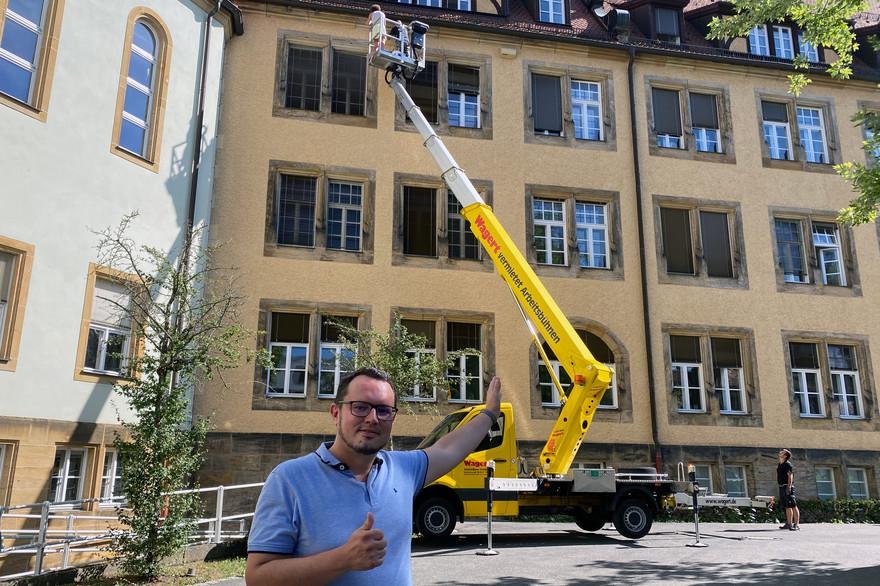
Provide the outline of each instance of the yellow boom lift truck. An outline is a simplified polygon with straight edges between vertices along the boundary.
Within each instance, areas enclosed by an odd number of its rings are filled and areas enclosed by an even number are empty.
[[[414,20],[410,25],[387,19],[380,10],[370,14],[369,64],[385,71],[385,77],[440,168],[442,177],[461,205],[463,215],[515,297],[536,346],[546,364],[548,360],[537,332],[550,347],[573,382],[566,393],[557,378],[550,372],[563,404],[557,421],[542,451],[539,467],[529,473],[517,452],[513,410],[509,403],[502,404],[502,413],[477,450],[447,475],[421,490],[414,504],[414,524],[423,536],[438,538],[450,535],[459,519],[487,516],[487,462],[494,461],[496,479],[504,479],[508,490],[493,495],[492,515],[505,516],[560,514],[573,515],[578,526],[587,531],[597,531],[610,521],[624,537],[636,539],[648,534],[654,517],[661,508],[675,505],[674,493],[686,487],[649,467],[629,470],[573,470],[571,476],[566,475],[614,372],[597,362],[529,265],[413,101],[403,84],[424,68],[426,24]],[[418,447],[427,447],[447,433],[478,415],[479,408],[464,408],[446,417]]]

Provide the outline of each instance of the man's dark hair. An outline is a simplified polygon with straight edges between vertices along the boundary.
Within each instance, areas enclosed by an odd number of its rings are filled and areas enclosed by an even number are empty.
[[[352,380],[359,376],[365,376],[372,379],[388,383],[391,387],[394,394],[394,405],[396,408],[397,400],[397,392],[396,387],[392,379],[388,373],[382,370],[372,367],[362,367],[350,373],[341,379],[340,383],[337,389],[336,401],[344,400],[347,395],[349,386]]]
[[[791,452],[787,449],[782,449],[781,448],[780,453],[784,455],[785,461],[788,461],[791,457],[792,456]]]

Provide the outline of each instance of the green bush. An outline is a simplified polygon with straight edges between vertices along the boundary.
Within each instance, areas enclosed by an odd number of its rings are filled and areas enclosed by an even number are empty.
[[[801,523],[880,523],[880,500],[812,500],[798,499]],[[773,523],[783,521],[785,517],[784,508],[777,503],[773,509],[742,507],[701,507],[699,518],[704,522],[747,523]],[[668,509],[661,512],[656,520],[660,522],[691,522],[694,518],[694,511],[685,509]]]

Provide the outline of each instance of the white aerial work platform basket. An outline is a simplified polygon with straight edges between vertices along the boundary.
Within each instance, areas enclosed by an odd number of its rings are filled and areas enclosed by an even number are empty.
[[[411,79],[415,74],[424,69],[425,63],[424,38],[429,26],[414,20],[408,27],[400,21],[388,20],[381,11],[373,11],[370,15],[370,37],[368,59],[369,64],[384,70],[390,70],[402,72],[406,78]]]

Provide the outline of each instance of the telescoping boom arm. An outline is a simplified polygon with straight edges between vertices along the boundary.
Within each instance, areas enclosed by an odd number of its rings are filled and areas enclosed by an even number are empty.
[[[499,222],[491,209],[483,200],[465,173],[457,164],[406,90],[403,80],[412,78],[424,68],[424,38],[429,26],[414,20],[408,27],[401,22],[386,19],[382,11],[374,10],[370,16],[371,31],[369,57],[370,64],[386,71],[386,80],[424,140],[424,144],[440,168],[442,177],[463,208],[461,212],[511,290],[520,307],[541,356],[547,363],[547,357],[535,332],[539,332],[569,375],[573,383],[567,395],[548,366],[564,405],[541,455],[541,467],[547,475],[562,475],[568,471],[613,374],[612,370],[596,360]]]

